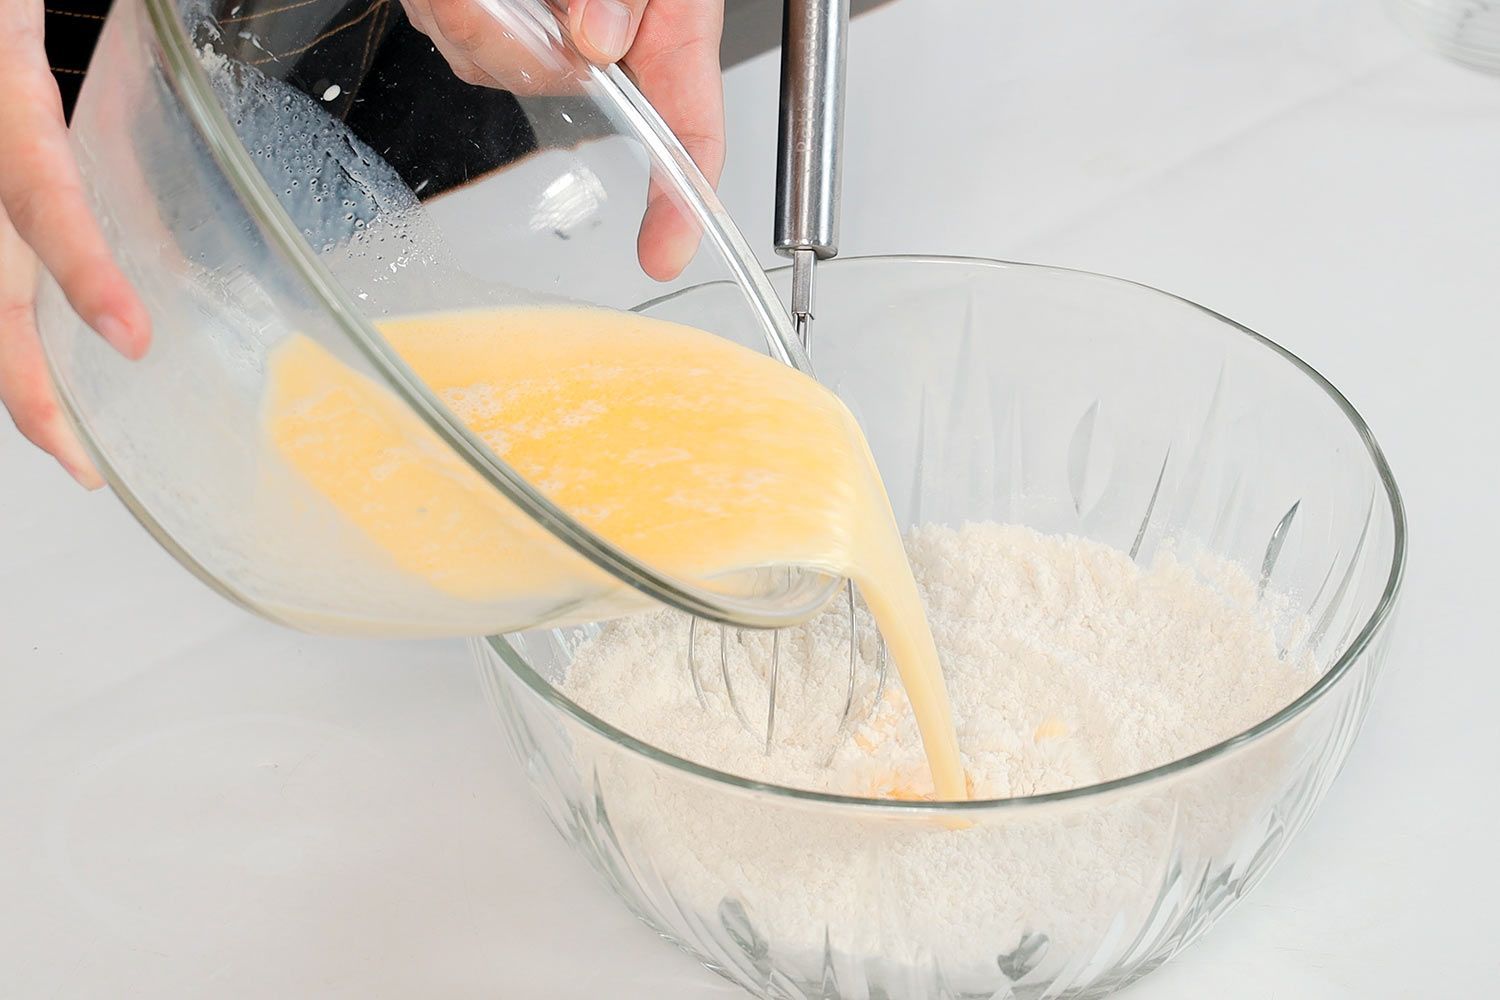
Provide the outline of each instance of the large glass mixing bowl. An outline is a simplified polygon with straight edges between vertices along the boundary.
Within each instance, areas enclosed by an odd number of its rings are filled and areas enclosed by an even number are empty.
[[[704,236],[682,284],[713,280],[729,291],[696,323],[710,332],[758,330],[746,343],[800,368],[808,365],[762,272],[690,159],[622,72],[585,65],[544,0],[478,0],[463,7],[471,39],[485,42],[485,85],[464,83],[392,0],[119,0],[112,9],[74,116],[72,131],[87,189],[108,238],[151,313],[155,340],[146,360],[127,363],[84,326],[49,279],[39,291],[38,316],[45,349],[66,410],[115,491],[173,555],[226,595],[272,619],[320,630],[416,634],[481,634],[548,622],[588,620],[659,600],[719,620],[768,625],[807,618],[838,584],[822,574],[750,573],[715,579],[682,579],[660,571],[599,537],[495,456],[402,362],[375,329],[380,320],[412,313],[565,303],[626,308],[664,292],[638,260],[637,236],[649,198],[672,203]],[[296,333],[310,338],[413,414],[399,433],[429,474],[466,483],[499,524],[489,554],[495,564],[526,567],[534,583],[523,596],[458,597],[405,572],[277,461],[260,431],[269,352]],[[444,513],[404,501],[395,526],[414,539]],[[372,466],[369,489],[388,489]]]
[[[784,998],[1099,997],[1149,972],[1196,938],[1260,880],[1307,821],[1350,753],[1385,654],[1407,546],[1402,503],[1385,460],[1361,417],[1325,379],[1278,346],[1194,303],[1122,280],[1045,267],[969,260],[893,258],[836,261],[821,271],[813,353],[821,375],[859,414],[902,524],[995,520],[1094,538],[1149,562],[1164,542],[1197,543],[1238,563],[1295,606],[1280,642],[1293,653],[1311,652],[1321,673],[1301,698],[1244,732],[1149,772],[1049,795],[951,805],[849,798],[759,784],[669,755],[577,706],[556,689],[591,625],[475,641],[483,677],[531,783],[551,821],[644,921],[756,996]],[[688,321],[712,314],[729,287],[709,286],[651,304],[646,311]],[[926,857],[933,865],[914,878],[911,859]]]

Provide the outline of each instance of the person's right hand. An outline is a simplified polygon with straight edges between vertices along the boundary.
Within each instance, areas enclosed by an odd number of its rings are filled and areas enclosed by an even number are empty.
[[[565,0],[566,16],[571,38],[584,58],[599,66],[621,63],[711,184],[717,184],[725,159],[725,127],[719,52],[724,0]],[[430,38],[455,74],[465,82],[525,93],[544,93],[566,88],[570,69],[541,63],[529,49],[517,42],[501,11],[492,10],[480,0],[400,0],[413,25]],[[638,239],[638,254],[643,270],[662,282],[678,276],[692,258],[702,237],[695,223],[652,181]]]
[[[0,0],[0,133],[0,400],[23,435],[58,460],[77,481],[91,489],[103,483],[63,414],[43,356],[35,322],[34,303],[39,264],[55,278],[77,314],[125,356],[139,359],[146,351],[151,333],[148,313],[118,267],[88,205],[68,139],[60,96],[49,68],[43,41],[44,0]]]

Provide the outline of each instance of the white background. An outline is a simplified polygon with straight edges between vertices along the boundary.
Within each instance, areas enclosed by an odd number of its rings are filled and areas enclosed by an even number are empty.
[[[1172,290],[1233,316],[1292,348],[1344,389],[1383,441],[1410,506],[1413,556],[1389,671],[1345,774],[1292,852],[1252,897],[1186,953],[1129,993],[1146,999],[1469,997],[1491,995],[1500,965],[1495,939],[1499,673],[1495,657],[1498,427],[1493,408],[1500,351],[1500,82],[1424,54],[1390,26],[1373,0],[1097,0],[1068,3],[900,0],[859,19],[851,30],[844,252],[937,252],[1038,260],[1119,274]],[[283,632],[228,607],[175,566],[107,495],[86,496],[6,426],[0,436],[0,997],[595,997],[679,1000],[737,994],[635,923],[573,858],[533,808],[486,712],[463,644],[338,642]],[[777,69],[774,53],[732,70],[727,81],[731,150],[723,197],[757,247],[769,245]]]

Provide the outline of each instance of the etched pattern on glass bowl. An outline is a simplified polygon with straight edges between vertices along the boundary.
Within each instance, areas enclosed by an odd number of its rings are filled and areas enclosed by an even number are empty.
[[[1362,724],[1385,652],[1405,554],[1404,511],[1384,458],[1358,414],[1328,382],[1276,345],[1193,303],[1129,282],[1060,269],[969,260],[871,257],[837,262],[821,271],[813,357],[821,377],[846,399],[864,424],[901,523],[1001,520],[1108,542],[1146,563],[1165,545],[1196,545],[1237,562],[1288,603],[1277,638],[1286,655],[1312,654],[1320,675],[1303,696],[1246,732],[1146,773],[1056,794],[953,805],[862,800],[770,787],[699,767],[649,746],[579,708],[556,690],[589,626],[475,641],[481,672],[512,746],[551,821],[644,922],[753,994],[764,997],[1100,997],[1150,972],[1201,934],[1264,876],[1305,823],[1339,771]],[[724,289],[707,285],[642,308],[686,323],[713,311]]]

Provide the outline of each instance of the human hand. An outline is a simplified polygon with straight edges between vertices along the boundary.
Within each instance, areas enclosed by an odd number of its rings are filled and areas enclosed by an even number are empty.
[[[718,49],[723,22],[723,0],[566,0],[568,25],[575,44],[586,58],[600,66],[620,62],[688,151],[710,183],[717,184],[725,156],[723,101]],[[466,82],[528,93],[542,91],[560,73],[558,67],[539,67],[479,0],[401,0],[413,25],[429,37],[458,77]],[[640,229],[638,254],[643,270],[663,282],[677,276],[691,260],[702,234],[654,182]]]
[[[35,323],[34,306],[39,264],[55,278],[77,314],[126,357],[138,358],[145,353],[150,337],[149,316],[115,262],[88,205],[67,136],[60,96],[47,62],[43,40],[44,0],[0,0],[0,117],[0,400],[23,435],[55,458],[81,484],[93,490],[103,482],[63,415],[43,354]]]

